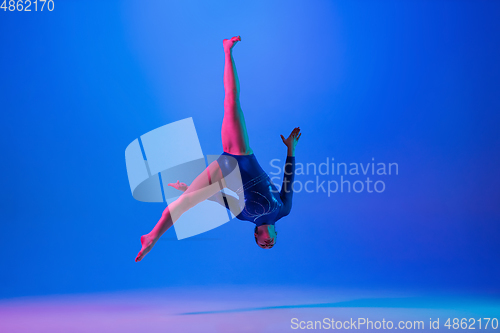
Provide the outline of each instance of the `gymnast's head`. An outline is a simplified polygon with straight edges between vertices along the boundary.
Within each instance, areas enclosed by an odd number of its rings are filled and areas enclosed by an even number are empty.
[[[275,244],[276,243],[277,233],[274,225],[261,225],[255,227],[254,232],[255,240],[258,246],[264,249],[268,249],[272,248]]]

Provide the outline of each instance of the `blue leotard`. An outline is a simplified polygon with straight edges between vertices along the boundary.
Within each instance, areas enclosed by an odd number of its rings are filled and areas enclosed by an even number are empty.
[[[238,194],[241,211],[236,217],[241,220],[251,221],[258,226],[265,224],[272,225],[278,220],[289,214],[291,209],[293,192],[292,187],[295,171],[295,157],[291,156],[287,156],[284,173],[282,189],[279,192],[268,175],[259,164],[254,154],[246,155],[235,155],[224,152],[217,160],[225,178],[227,187]],[[241,182],[237,182],[239,186],[232,186],[230,181],[226,178],[235,168],[237,162],[241,176]],[[229,209],[227,202],[224,205]]]

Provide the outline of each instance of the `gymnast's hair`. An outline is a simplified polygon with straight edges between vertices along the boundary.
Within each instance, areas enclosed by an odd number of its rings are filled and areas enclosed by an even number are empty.
[[[254,235],[257,234],[258,229],[257,225],[254,229]],[[257,236],[255,236],[255,240],[257,245],[260,247],[259,242],[258,244]],[[274,243],[269,249],[273,247],[276,243],[276,239]]]

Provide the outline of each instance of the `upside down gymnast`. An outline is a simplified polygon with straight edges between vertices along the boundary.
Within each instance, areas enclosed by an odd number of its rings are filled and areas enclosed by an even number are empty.
[[[301,135],[299,127],[295,128],[287,138],[281,135],[281,139],[287,147],[287,155],[282,186],[279,192],[259,164],[249,144],[249,140],[244,116],[240,106],[239,95],[239,82],[232,54],[232,48],[241,38],[237,36],[230,39],[223,39],[223,46],[225,54],[224,81],[225,94],[224,107],[224,115],[221,132],[222,142],[224,152],[199,175],[194,179],[190,186],[179,181],[167,184],[184,192],[179,198],[167,206],[160,219],[152,230],[147,234],[141,236],[142,247],[134,261],[141,261],[144,257],[153,247],[162,234],[172,226],[183,213],[205,200],[215,201],[236,213],[236,218],[255,223],[254,236],[259,247],[266,249],[272,248],[276,241],[277,233],[275,229],[275,222],[290,213],[292,204],[294,173],[295,175],[295,148]],[[235,162],[239,168],[242,186],[238,189],[233,189],[225,177],[235,168]],[[224,194],[220,191],[220,187],[210,186],[215,183],[219,183],[224,188],[228,188],[237,192],[238,198]]]

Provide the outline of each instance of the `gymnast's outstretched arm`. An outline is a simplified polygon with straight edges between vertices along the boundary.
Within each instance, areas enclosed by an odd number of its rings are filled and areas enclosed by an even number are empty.
[[[296,127],[291,133],[286,140],[282,134],[281,137],[283,142],[287,147],[287,157],[284,170],[283,182],[280,193],[280,197],[283,203],[283,207],[278,217],[282,217],[287,215],[291,212],[293,193],[293,185],[295,173],[295,148],[299,139],[301,135],[299,127]]]

